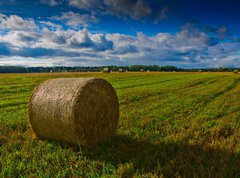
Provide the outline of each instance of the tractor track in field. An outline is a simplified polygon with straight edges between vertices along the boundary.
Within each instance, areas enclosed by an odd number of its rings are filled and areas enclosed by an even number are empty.
[[[204,86],[214,84],[219,81],[217,80],[222,77],[217,76],[219,77],[204,78],[200,78],[196,80],[195,80],[192,82],[187,83],[187,85],[180,86],[182,87],[180,88],[179,88],[172,90],[171,91],[179,93],[184,93],[189,91],[193,91],[192,90],[199,87],[200,86]]]
[[[22,88],[18,90],[1,90],[0,88],[0,95],[3,94],[11,94],[22,93],[26,93],[31,92],[32,89],[28,88]]]
[[[23,101],[22,102],[8,103],[0,104],[0,109],[2,109],[8,107],[16,106],[23,105],[27,104],[29,102],[24,101],[26,102]]]
[[[190,119],[197,116],[200,113],[198,112],[202,112],[205,108],[209,107],[213,102],[221,97],[223,97],[229,93],[231,91],[235,89],[238,85],[240,81],[240,78],[236,78],[238,79],[235,79],[233,83],[226,87],[227,88],[223,90],[214,94],[209,97],[204,99],[203,102],[200,103],[204,105],[200,107],[196,107],[196,110],[191,114],[186,115],[188,119]],[[224,103],[226,102],[226,98],[223,102]]]
[[[189,108],[182,112],[183,113],[184,113],[185,117],[189,119],[196,115],[206,107],[211,104],[214,100],[222,96],[223,96],[235,88],[236,88],[240,81],[240,78],[233,80],[233,83],[226,87],[227,88],[207,98],[201,99],[200,98],[195,101],[196,103],[200,103],[196,105],[191,109],[195,111],[191,114],[189,114]],[[120,103],[120,104],[127,105],[131,103],[136,102],[134,103],[144,100],[149,100],[152,102],[153,102],[162,98],[160,97],[167,94],[163,91],[159,92],[154,92],[143,94],[145,95],[130,97],[132,98],[126,98],[128,99]],[[197,85],[198,87],[201,85],[206,84],[206,83],[210,85],[215,83],[219,80],[217,80],[218,76],[217,78],[212,78],[209,83],[209,80],[204,80],[204,82],[200,81],[196,82],[193,88],[193,85],[189,86],[194,89]],[[184,89],[179,92],[179,88],[174,90],[173,90],[169,93],[172,93],[178,95],[181,93],[183,93]],[[173,107],[173,113],[175,113],[174,109]],[[199,104],[201,104],[201,107],[199,107]],[[177,91],[177,93],[174,92]]]
[[[130,97],[126,96],[126,97],[128,101],[122,102],[119,104],[130,104],[132,102],[136,102],[153,97],[159,96],[160,97],[162,95],[166,95],[166,92],[176,94],[183,93],[184,90],[186,90],[185,86],[181,86],[181,88],[177,88],[169,90],[170,89],[166,89],[159,91],[155,91],[150,93],[148,92],[142,91],[141,95]],[[210,78],[214,81],[209,82],[209,80],[204,80],[204,82],[202,82],[203,80],[196,83],[194,86],[195,87],[202,85],[206,83],[211,84],[213,84],[218,81],[215,79],[219,78],[217,77],[213,78]],[[178,77],[178,79],[164,80],[166,81],[157,82],[153,83],[156,85],[162,83],[170,82],[171,81],[175,81],[179,79]],[[145,85],[140,85],[132,87],[129,86],[128,88],[135,88],[141,86],[154,85],[152,84],[143,84]],[[193,87],[191,84],[191,88]],[[190,76],[189,78],[191,78]],[[180,89],[180,93],[179,91]]]
[[[195,80],[191,77],[186,77],[184,78],[181,77],[177,78],[165,80],[160,81],[156,82],[148,83],[144,83],[132,85],[130,85],[122,87],[115,87],[116,90],[118,90],[130,88],[135,88],[145,86],[150,86],[159,84],[168,82],[177,81],[183,79],[191,79]],[[199,85],[202,83],[197,84]],[[219,77],[214,77],[217,78]],[[203,78],[198,78],[201,79]]]
[[[218,98],[224,95],[230,91],[237,87],[238,83],[240,82],[240,78],[236,78],[238,79],[235,79],[233,83],[226,87],[227,88],[223,90],[214,94],[209,98],[208,102],[210,102],[217,99]]]
[[[117,88],[114,89],[118,90],[130,88],[135,88],[144,86],[155,85],[167,82],[179,80],[177,79],[172,79],[168,80],[165,80],[156,82],[148,83],[137,84],[123,87]]]

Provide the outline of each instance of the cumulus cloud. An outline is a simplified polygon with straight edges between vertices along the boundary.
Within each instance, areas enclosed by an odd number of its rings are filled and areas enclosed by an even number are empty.
[[[51,22],[49,21],[38,21],[38,23],[42,25],[44,27],[46,27],[52,30],[62,29],[62,26]]]
[[[42,57],[49,56],[47,57],[54,56],[66,56],[70,57],[84,54],[89,56],[90,53],[95,52],[103,52],[107,51],[112,50],[113,46],[113,41],[107,40],[104,34],[91,34],[87,29],[79,30],[60,30],[52,31],[44,27],[41,31],[31,32],[33,31],[11,31],[4,35],[0,35],[0,41],[2,50],[0,51],[1,55],[7,55],[11,49],[11,55],[15,55],[25,57]]]
[[[81,14],[70,11],[69,12],[65,12],[60,16],[55,16],[51,18],[52,20],[61,21],[65,22],[66,25],[76,28],[82,27],[88,27],[90,23],[96,23],[98,21],[96,17],[92,14],[93,15],[85,14]]]
[[[30,32],[32,31],[27,32],[23,31],[11,31],[5,35],[0,36],[0,42],[3,42],[8,44],[12,47],[21,47],[31,47],[36,44],[36,42],[40,39],[38,38],[42,36],[41,35],[35,32]]]
[[[185,67],[213,67],[226,66],[232,63],[237,65],[237,62],[232,62],[232,60],[236,59],[238,49],[240,45],[239,43],[233,41],[231,42],[225,42],[219,41],[215,44],[212,44],[212,39],[205,33],[195,29],[195,30],[184,28],[175,34],[161,33],[153,36],[149,36],[143,33],[139,32],[135,39],[126,36],[122,39],[118,33],[115,37],[110,37],[115,43],[123,44],[114,50],[116,51],[128,43],[135,46],[139,50],[135,53],[125,55],[124,59],[132,64],[139,63],[135,61],[140,61],[145,64],[175,65]],[[126,42],[131,40],[131,43]]]
[[[16,15],[12,15],[8,16],[1,14],[0,15],[0,29],[2,29],[7,30],[5,29],[14,30],[20,30],[31,31],[39,29],[35,22],[34,19],[30,18],[24,19],[23,18]]]

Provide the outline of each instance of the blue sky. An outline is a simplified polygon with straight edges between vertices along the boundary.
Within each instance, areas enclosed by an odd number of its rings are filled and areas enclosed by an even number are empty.
[[[0,65],[45,66],[88,66],[111,65],[134,65],[138,64],[163,65],[173,65],[179,67],[189,68],[226,67],[240,67],[240,41],[239,34],[240,22],[240,1],[236,0],[229,0],[227,1],[219,0],[134,0],[22,0],[0,0]]]

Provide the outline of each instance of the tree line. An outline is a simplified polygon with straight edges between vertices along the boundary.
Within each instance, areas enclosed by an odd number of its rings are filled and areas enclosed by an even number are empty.
[[[221,67],[219,68],[191,69],[186,69],[180,68],[173,66],[168,66],[148,65],[133,65],[131,66],[103,66],[83,67],[66,67],[62,66],[52,67],[32,67],[12,66],[0,66],[0,73],[36,73],[57,72],[98,72],[103,71],[104,68],[108,68],[112,70],[113,71],[119,71],[119,69],[123,69],[125,71],[153,71],[174,72],[231,72],[235,70],[239,70],[236,68],[225,68]]]

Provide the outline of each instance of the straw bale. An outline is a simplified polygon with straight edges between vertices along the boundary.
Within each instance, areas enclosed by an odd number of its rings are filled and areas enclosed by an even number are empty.
[[[116,93],[112,86],[106,80],[95,78],[59,78],[57,79],[50,79],[38,86],[34,91],[31,97],[29,107],[29,117],[31,126],[36,136],[42,139],[54,140],[72,143],[82,145],[97,144],[105,141],[115,133],[117,126],[119,115],[119,105]]]

